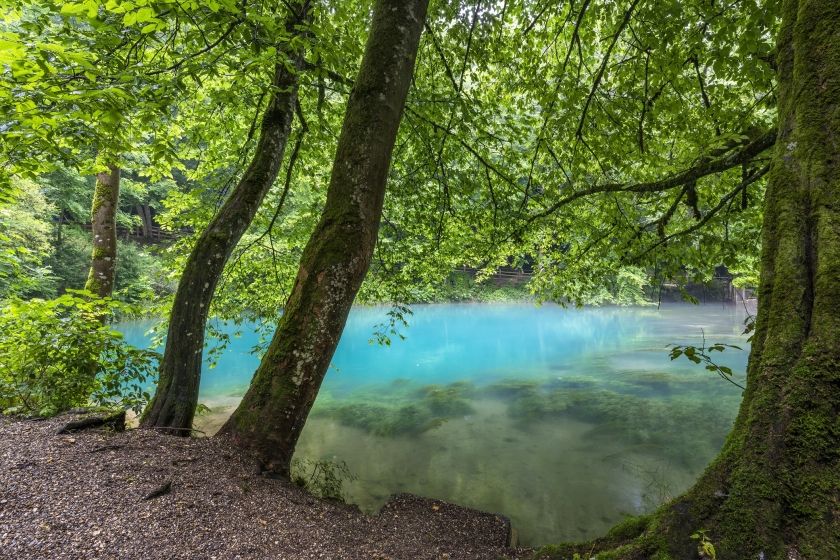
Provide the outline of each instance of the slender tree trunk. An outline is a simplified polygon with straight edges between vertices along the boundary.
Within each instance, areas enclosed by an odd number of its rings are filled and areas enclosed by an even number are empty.
[[[117,253],[116,216],[118,206],[120,177],[120,168],[110,164],[107,171],[97,174],[92,206],[91,220],[93,243],[93,247],[90,270],[85,285],[85,289],[101,297],[111,296],[114,289]]]
[[[359,75],[351,94],[333,166],[326,204],[321,218],[304,251],[296,281],[273,339],[242,402],[222,430],[242,446],[256,452],[266,471],[288,477],[291,459],[296,443],[337,345],[352,303],[368,269],[377,236],[391,156],[413,70],[428,0],[378,0],[375,5],[370,33]]]
[[[691,490],[656,513],[640,536],[624,549],[614,549],[612,558],[699,558],[697,543],[690,534],[702,529],[715,547],[718,560],[816,560],[840,558],[840,32],[840,3],[835,0],[784,0],[782,31],[778,43],[779,81],[779,131],[765,203],[759,307],[748,369],[748,384],[735,425],[720,454]]]
[[[292,70],[282,63],[276,65],[273,83],[274,91],[262,120],[259,140],[252,161],[238,184],[198,240],[189,257],[179,283],[171,311],[164,355],[160,366],[158,388],[141,421],[141,426],[164,428],[174,434],[189,435],[198,398],[206,322],[212,297],[230,254],[252,221],[262,201],[278,175],[293,119],[298,87],[298,74],[303,64],[303,51],[298,50],[292,54]],[[300,12],[290,15],[287,28],[290,32],[299,33],[294,27],[306,21],[309,1],[297,7]]]

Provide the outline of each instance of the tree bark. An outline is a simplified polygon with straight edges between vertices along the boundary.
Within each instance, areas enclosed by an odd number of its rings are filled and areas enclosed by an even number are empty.
[[[326,204],[319,222],[304,251],[296,281],[272,341],[255,374],[248,392],[221,432],[232,437],[237,444],[256,453],[266,471],[288,478],[291,458],[297,441],[337,345],[352,303],[368,269],[377,237],[391,155],[411,79],[428,0],[378,0],[375,4],[370,32],[359,74],[349,100],[333,166]]]
[[[151,215],[151,207],[147,204],[138,204],[136,207],[138,215],[141,220],[141,236],[146,239],[152,239],[152,231],[153,227]]]
[[[779,131],[765,203],[759,306],[748,371],[748,385],[735,426],[722,452],[693,489],[671,507],[668,517],[678,527],[694,524],[693,529],[708,528],[722,559],[764,558],[840,558],[840,80],[840,5],[834,0],[785,0],[779,43]]]
[[[690,538],[693,532],[704,529],[720,560],[766,559],[792,560],[840,558],[840,80],[840,4],[835,0],[785,0],[778,49],[779,87],[779,130],[765,202],[760,283],[755,333],[748,368],[747,387],[735,425],[722,451],[691,490],[655,513],[637,538],[617,549],[609,537],[596,542],[595,552],[612,548],[611,558],[698,558],[697,540]],[[588,550],[585,545],[560,553]]]
[[[298,49],[291,54],[292,69],[281,63],[276,65],[271,98],[261,123],[260,136],[252,161],[234,190],[199,238],[188,259],[181,277],[171,311],[164,355],[159,370],[159,380],[155,395],[143,415],[140,426],[162,428],[176,435],[189,435],[198,399],[205,330],[211,300],[230,254],[252,221],[262,201],[278,175],[293,119],[298,89],[298,76],[303,64],[303,49]],[[292,33],[300,33],[295,28],[306,20],[309,4],[307,0],[289,18],[286,29]]]
[[[90,269],[84,289],[102,297],[112,296],[115,280],[117,249],[116,215],[118,206],[120,179],[120,169],[114,165],[108,165],[108,171],[97,173],[92,206],[91,219],[93,246]]]

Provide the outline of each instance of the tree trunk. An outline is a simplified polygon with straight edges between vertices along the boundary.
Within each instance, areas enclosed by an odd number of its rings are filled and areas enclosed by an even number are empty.
[[[288,478],[291,459],[296,443],[337,345],[352,303],[368,269],[377,237],[391,155],[411,79],[428,0],[378,0],[375,5],[370,33],[360,71],[349,100],[333,166],[326,204],[321,218],[304,251],[296,281],[273,339],[242,402],[220,432],[231,435],[236,443],[255,452],[266,471]]]
[[[655,513],[641,535],[609,558],[699,558],[697,543],[690,534],[702,529],[715,547],[717,559],[813,560],[840,558],[840,70],[840,4],[835,0],[784,0],[782,30],[778,42],[779,82],[779,131],[765,203],[759,303],[745,395],[734,427],[721,453],[690,491]]]
[[[107,297],[112,295],[115,279],[117,252],[116,217],[119,195],[120,169],[113,165],[108,165],[109,171],[97,173],[92,206],[91,220],[93,243],[90,271],[85,285],[85,289],[101,297]]]
[[[271,99],[261,122],[260,136],[252,161],[234,190],[199,238],[188,259],[181,277],[171,311],[164,355],[160,367],[156,392],[141,420],[141,426],[163,428],[174,434],[189,435],[198,399],[199,388],[206,323],[211,300],[230,254],[252,221],[262,201],[278,175],[294,114],[298,87],[298,75],[303,63],[303,51],[299,49],[292,53],[293,70],[282,63],[276,65]],[[292,33],[300,33],[294,28],[307,19],[309,1],[299,7],[299,12],[288,17],[287,30]]]
[[[138,214],[141,219],[141,227],[140,231],[141,235],[144,239],[152,239],[152,233],[153,227],[151,216],[151,207],[147,204],[138,204],[136,207]]]
[[[671,507],[667,518],[688,529],[709,529],[711,541],[718,543],[719,559],[759,558],[840,558],[840,88],[840,4],[834,0],[785,0],[779,46],[779,131],[765,205],[759,307],[748,372],[748,386],[735,426],[722,452],[693,489]]]

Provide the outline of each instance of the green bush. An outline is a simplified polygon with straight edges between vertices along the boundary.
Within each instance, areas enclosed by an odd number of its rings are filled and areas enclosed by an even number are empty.
[[[11,297],[24,297],[50,290],[55,281],[45,261],[51,250],[50,241],[51,224],[47,218],[54,210],[36,184],[29,180],[14,181],[14,200],[0,207],[0,298]]]
[[[112,329],[107,323],[114,318],[132,312],[132,307],[108,298],[100,299],[85,291],[71,291],[55,299],[7,302],[0,312],[0,411],[45,416],[54,415],[72,408],[90,405],[124,407],[139,413],[149,400],[147,388],[156,373],[158,356],[155,352],[134,348],[123,340],[122,334]]]

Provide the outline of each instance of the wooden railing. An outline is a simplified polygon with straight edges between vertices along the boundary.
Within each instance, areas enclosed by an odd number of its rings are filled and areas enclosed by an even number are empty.
[[[495,270],[490,276],[491,278],[495,279],[528,280],[533,276],[533,272],[514,269],[507,267],[502,267]],[[478,268],[463,266],[458,266],[455,270],[459,272],[463,272],[474,275],[478,272]]]
[[[150,242],[155,241],[170,241],[182,236],[184,232],[174,232],[163,229],[159,226],[153,225],[145,231],[139,226],[131,228],[127,228],[120,226],[117,227],[117,237],[125,239],[130,239]],[[90,223],[74,223],[84,229],[89,231],[93,228]]]

